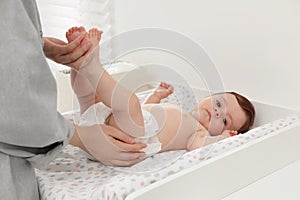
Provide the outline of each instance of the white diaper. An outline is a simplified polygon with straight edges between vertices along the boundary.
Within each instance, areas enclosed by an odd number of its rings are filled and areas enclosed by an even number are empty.
[[[147,146],[147,147],[143,149],[141,150],[146,153],[147,157],[151,156],[157,153],[161,150],[161,144],[157,137],[157,133],[159,128],[156,120],[154,116],[149,112],[145,110],[142,110],[142,113],[144,120],[145,136],[136,138],[135,139],[136,142],[142,142],[148,145]]]
[[[157,153],[161,150],[161,144],[157,137],[158,125],[156,120],[154,116],[149,112],[145,110],[142,110],[142,114],[144,119],[145,135],[145,136],[137,138],[135,138],[136,143],[137,142],[142,142],[148,145],[147,146],[146,148],[142,149],[142,151],[146,153],[147,157],[151,156]],[[97,124],[104,124],[106,120],[107,117],[111,114],[112,110],[101,102],[96,104],[95,104],[88,108],[81,116],[78,124],[81,126],[89,126]]]
[[[100,103],[94,104],[87,109],[80,117],[78,125],[83,126],[89,126],[97,124],[104,124],[106,119],[111,113],[112,112],[111,108],[110,108],[106,106],[101,102]]]

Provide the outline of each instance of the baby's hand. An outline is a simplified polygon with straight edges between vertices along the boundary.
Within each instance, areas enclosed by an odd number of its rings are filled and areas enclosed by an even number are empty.
[[[174,90],[173,86],[165,82],[161,82],[159,86],[154,90],[153,94],[157,96],[159,99],[163,99],[166,98],[174,92]]]
[[[220,136],[218,137],[218,141],[225,139],[229,137],[234,136],[238,134],[238,132],[233,130],[224,130]]]

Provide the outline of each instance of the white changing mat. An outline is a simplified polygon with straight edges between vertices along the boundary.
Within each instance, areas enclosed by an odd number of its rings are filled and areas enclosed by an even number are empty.
[[[135,172],[126,168],[114,167],[106,166],[98,162],[94,162],[87,159],[80,149],[75,147],[68,145],[59,156],[43,170],[36,170],[37,178],[41,194],[41,199],[46,200],[60,199],[93,200],[118,200],[123,199],[129,194],[146,186],[162,179],[181,170],[207,160],[229,150],[240,146],[256,139],[283,129],[287,127],[300,122],[300,115],[296,115],[275,121],[254,129],[242,135],[238,135],[219,142],[191,152],[187,152],[182,155],[175,151],[162,153],[146,159],[143,164],[131,167],[137,171]],[[142,166],[147,166],[143,173]],[[166,159],[171,155],[171,160]]]
[[[217,156],[225,152],[270,134],[276,134],[277,132],[295,124],[300,124],[300,115],[294,115],[264,125],[251,130],[244,134],[231,137],[217,143],[209,145],[191,152],[181,151],[173,151],[161,153],[148,158],[140,163],[131,167],[114,167],[106,166],[98,162],[89,161],[81,150],[70,145],[67,146],[60,155],[43,170],[36,170],[37,178],[41,195],[41,199],[46,200],[60,199],[87,200],[121,200],[131,193],[153,183],[163,179],[168,176]],[[188,109],[193,104],[191,99],[192,97],[188,97],[185,105],[192,104],[185,109]],[[174,103],[175,100],[170,97],[168,101]],[[188,96],[182,95],[186,98]]]

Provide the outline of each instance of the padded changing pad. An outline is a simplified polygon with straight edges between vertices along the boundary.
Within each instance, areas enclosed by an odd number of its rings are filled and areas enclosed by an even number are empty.
[[[275,134],[282,130],[290,126],[300,123],[300,115],[294,115],[278,120],[274,121],[253,129],[242,135],[238,135],[190,152],[186,152],[185,150],[165,152],[152,156],[133,166],[129,167],[117,167],[105,166],[99,162],[95,162],[88,160],[83,152],[79,149],[70,145],[67,146],[60,155],[43,170],[36,170],[38,183],[41,195],[41,199],[47,200],[60,199],[69,199],[84,200],[89,199],[94,200],[98,199],[113,200],[120,200],[125,198],[129,194],[146,186],[163,179],[168,176],[217,156],[232,149],[238,148],[243,145],[259,138],[263,139],[266,135]],[[175,87],[175,95],[165,100],[176,104],[181,97],[185,102],[185,109],[188,110],[193,106],[194,100],[192,95],[186,95],[186,90]],[[66,116],[72,117],[72,113]],[[142,100],[144,95],[140,95]]]

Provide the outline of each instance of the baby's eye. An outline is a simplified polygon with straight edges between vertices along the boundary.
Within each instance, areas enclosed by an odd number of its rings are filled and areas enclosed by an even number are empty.
[[[227,121],[225,117],[223,120],[224,125],[226,126],[227,125]]]
[[[217,107],[221,107],[221,104],[219,100],[216,100],[216,103]]]

